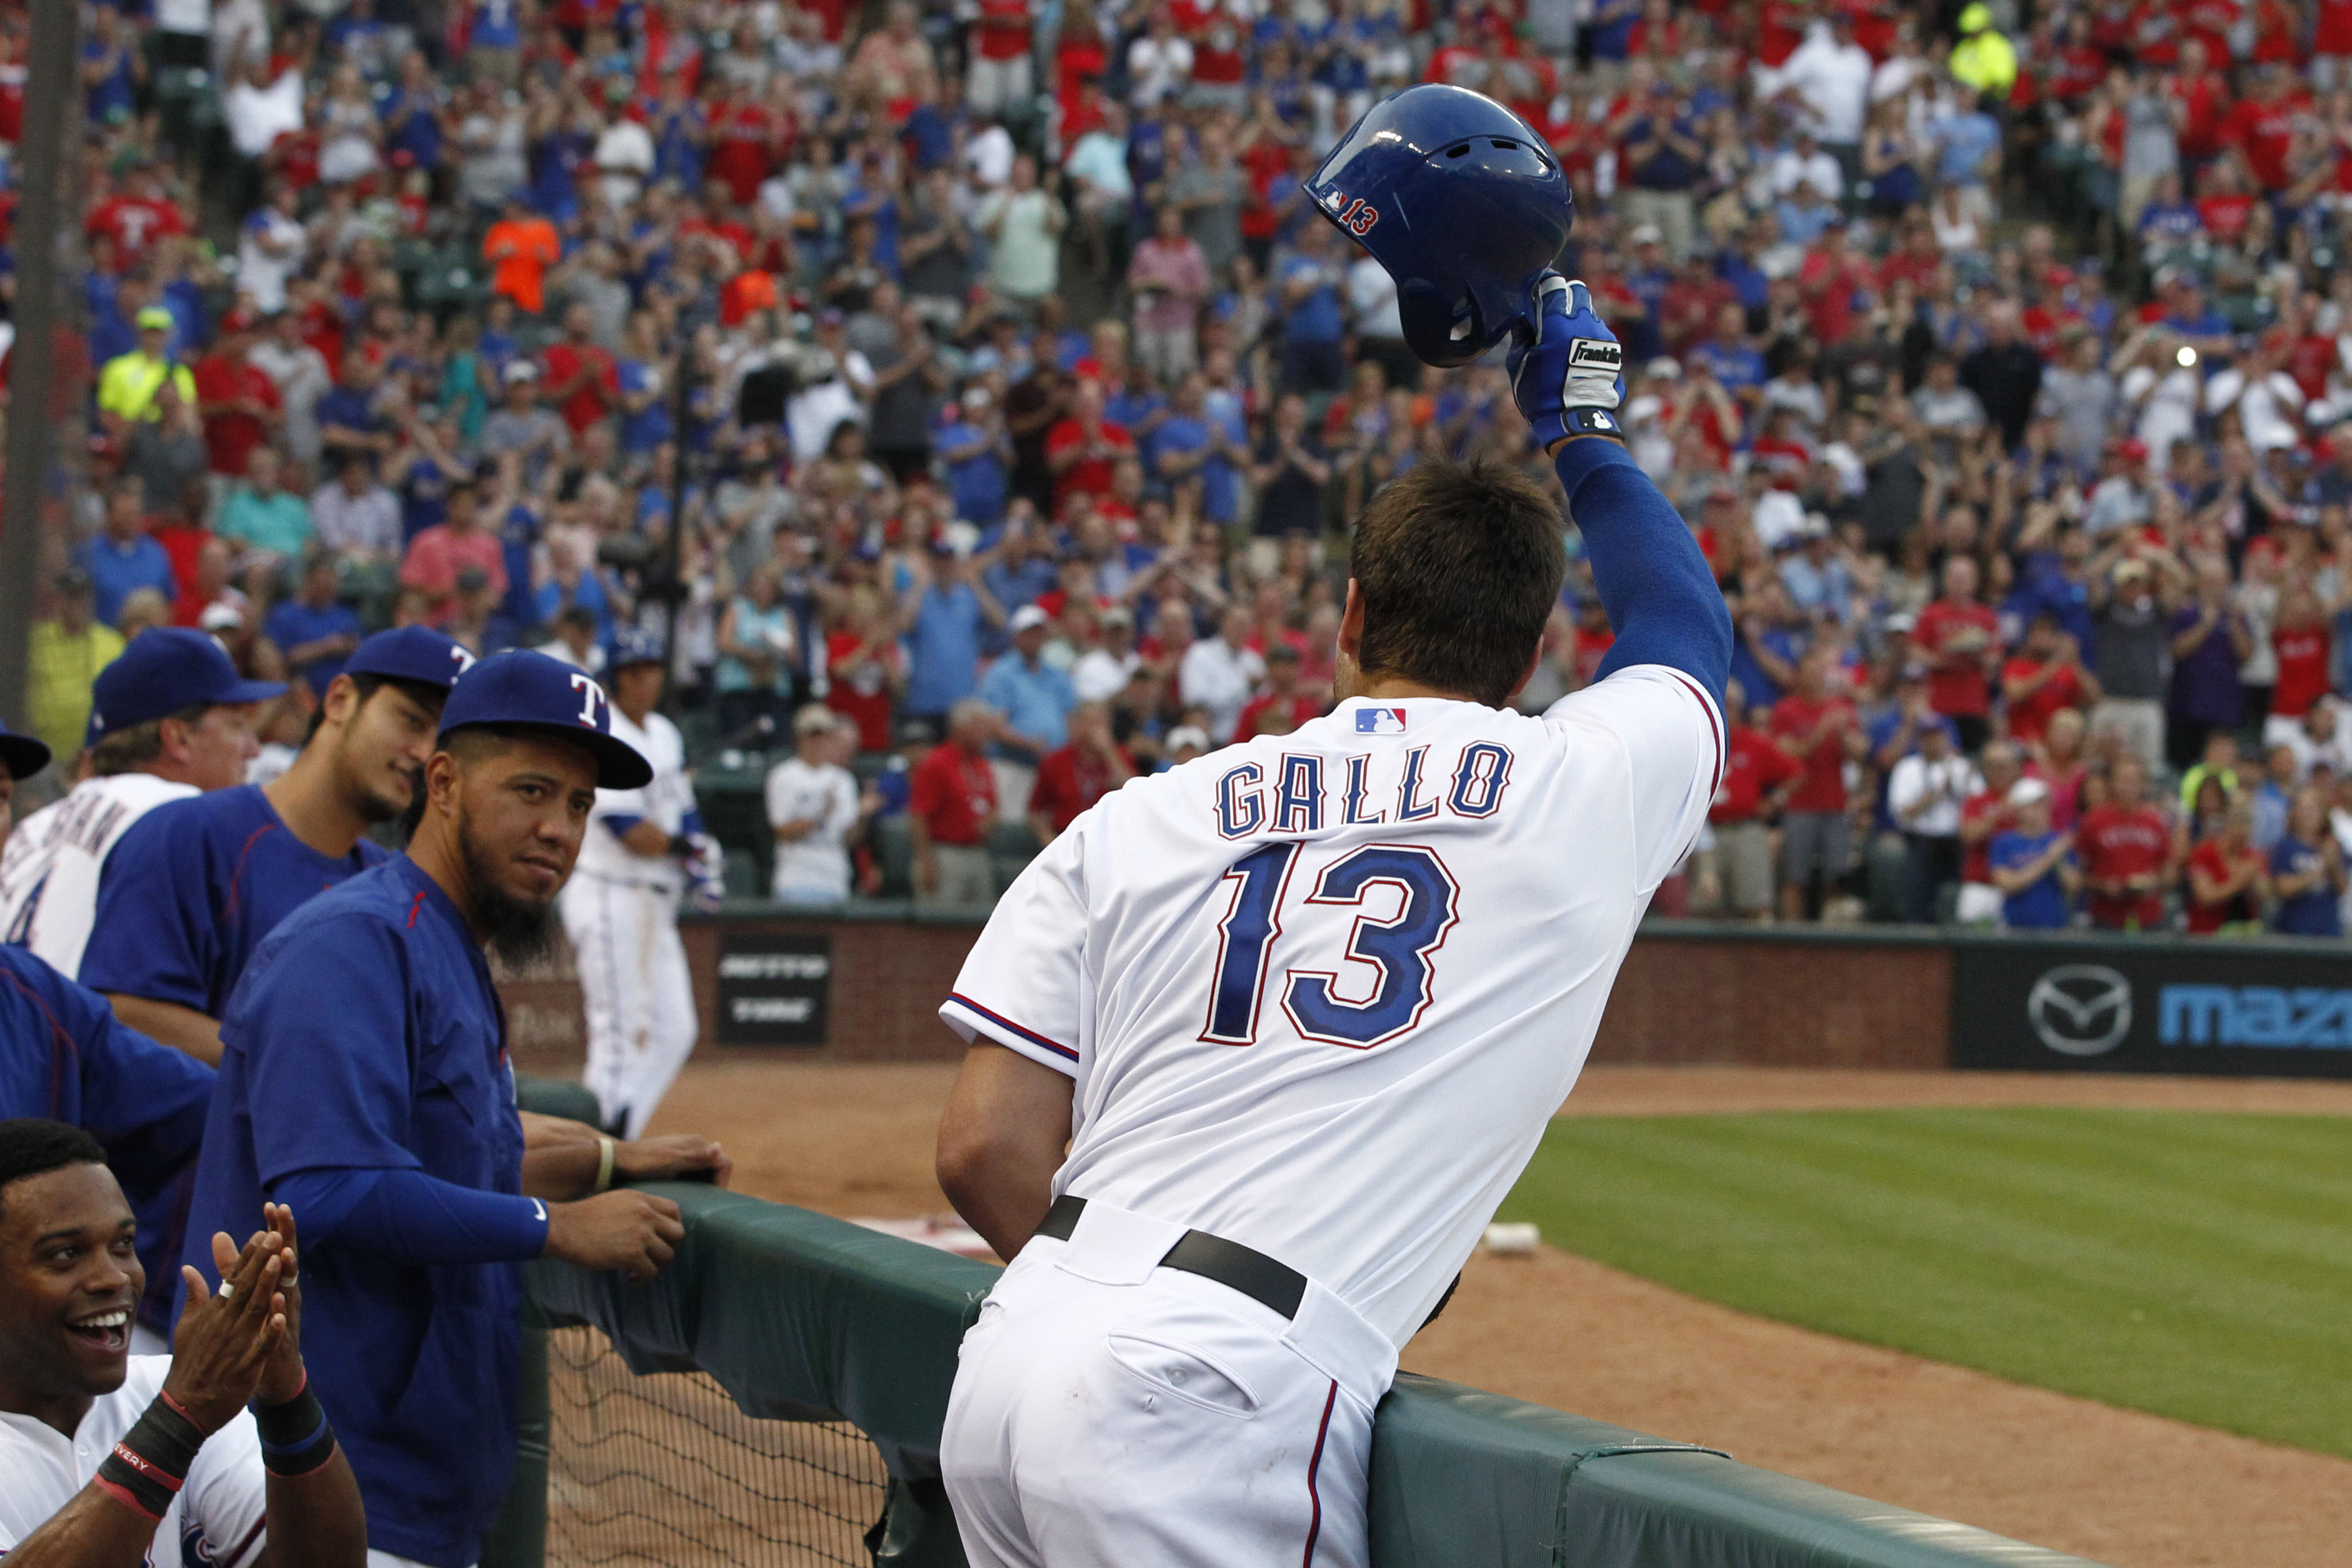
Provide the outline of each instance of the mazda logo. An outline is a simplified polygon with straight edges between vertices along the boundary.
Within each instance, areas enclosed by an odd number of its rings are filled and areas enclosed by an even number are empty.
[[[2102,965],[2074,964],[2048,969],[2032,987],[2026,1001],[2026,1016],[2040,1041],[2053,1051],[2070,1056],[2089,1057],[2105,1053],[2121,1044],[2130,1030],[2133,1017],[2130,983],[2121,973]]]

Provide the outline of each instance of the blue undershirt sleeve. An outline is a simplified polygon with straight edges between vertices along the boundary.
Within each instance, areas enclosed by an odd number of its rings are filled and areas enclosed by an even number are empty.
[[[625,840],[633,828],[646,820],[642,816],[617,812],[605,815],[601,820],[604,826],[616,839]]]
[[[1733,631],[1725,600],[1689,528],[1619,442],[1601,437],[1574,437],[1559,448],[1553,461],[1580,533],[1597,591],[1616,635],[1614,643],[1600,664],[1597,678],[1636,665],[1655,664],[1681,670],[1699,682],[1719,706],[1728,672]]]
[[[309,1168],[274,1183],[272,1198],[291,1207],[306,1244],[333,1239],[341,1246],[411,1264],[459,1264],[529,1260],[544,1253],[549,1225],[545,1206],[536,1199],[484,1192],[446,1182],[416,1169]]]

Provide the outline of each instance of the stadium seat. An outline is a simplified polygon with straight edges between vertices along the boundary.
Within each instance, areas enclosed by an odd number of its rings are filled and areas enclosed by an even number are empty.
[[[907,898],[913,894],[913,843],[909,821],[904,813],[877,820],[871,828],[874,847],[883,871],[882,895],[887,898]]]
[[[999,821],[991,826],[987,841],[995,887],[1000,895],[1043,849],[1034,832],[1027,824]]]

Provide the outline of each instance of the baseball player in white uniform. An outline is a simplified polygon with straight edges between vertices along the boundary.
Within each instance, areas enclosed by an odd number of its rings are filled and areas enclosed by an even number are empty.
[[[0,852],[0,941],[28,948],[68,977],[76,977],[93,922],[103,865],[113,846],[146,812],[167,801],[239,785],[257,749],[251,707],[283,693],[283,684],[244,681],[215,641],[202,631],[160,627],[140,634],[95,679],[89,732],[94,772],[66,796],[19,823]]]
[[[691,980],[677,923],[678,902],[689,893],[714,904],[719,894],[719,847],[702,829],[677,727],[655,710],[664,687],[663,653],[657,639],[633,627],[616,632],[608,670],[614,731],[652,764],[654,779],[637,790],[600,789],[573,874],[560,896],[560,910],[582,986],[588,1037],[584,1082],[596,1097],[607,1129],[632,1140],[638,1138],[699,1036]]]
[[[1000,903],[940,1015],[972,1044],[942,1124],[939,1174],[960,1211],[1011,1263],[964,1342],[942,1439],[943,1476],[973,1565],[1359,1565],[1367,1562],[1366,1480],[1373,1414],[1404,1344],[1434,1312],[1578,1075],[1642,912],[1703,825],[1718,774],[1730,629],[1721,596],[1685,524],[1627,455],[1616,428],[1615,345],[1583,290],[1548,273],[1537,294],[1541,334],[1512,356],[1519,403],[1553,458],[1619,638],[1594,684],[1535,717],[1507,706],[1530,674],[1565,570],[1558,502],[1511,467],[1424,461],[1377,497],[1360,523],[1339,647],[1339,707],[1295,731],[1228,747],[1108,794],[1030,865]]]
[[[51,1120],[0,1121],[0,1556],[72,1564],[149,1564],[152,1568],[250,1568],[262,1562],[361,1568],[367,1559],[364,1508],[354,1479],[309,1384],[299,1348],[299,1291],[291,1213],[276,1207],[240,1253],[225,1234],[212,1243],[226,1284],[216,1296],[194,1279],[170,1355],[131,1355],[127,1326],[146,1281],[131,1243],[135,1221],[95,1139],[86,1132]]]

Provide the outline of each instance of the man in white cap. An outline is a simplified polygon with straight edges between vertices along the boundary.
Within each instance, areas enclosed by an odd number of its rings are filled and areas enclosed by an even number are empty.
[[[764,789],[767,817],[776,841],[771,896],[780,903],[820,905],[842,902],[851,895],[851,865],[845,840],[859,820],[859,792],[855,777],[842,764],[843,752],[856,744],[856,725],[820,703],[802,707],[793,723],[797,753],[770,769]]]
[[[2028,778],[2012,784],[2007,798],[2014,826],[1994,837],[1989,852],[1993,883],[2003,894],[2003,925],[2019,929],[2055,929],[2066,926],[2082,877],[2074,852],[2074,831],[2053,832],[2051,828],[2048,787],[2042,779]]]
[[[978,688],[977,696],[998,715],[1000,723],[993,759],[999,810],[1008,821],[1023,820],[1043,757],[1066,744],[1068,715],[1078,700],[1066,673],[1044,661],[1044,651],[1050,631],[1050,619],[1041,607],[1030,603],[1015,611],[1007,623],[1013,649],[992,665]]]

